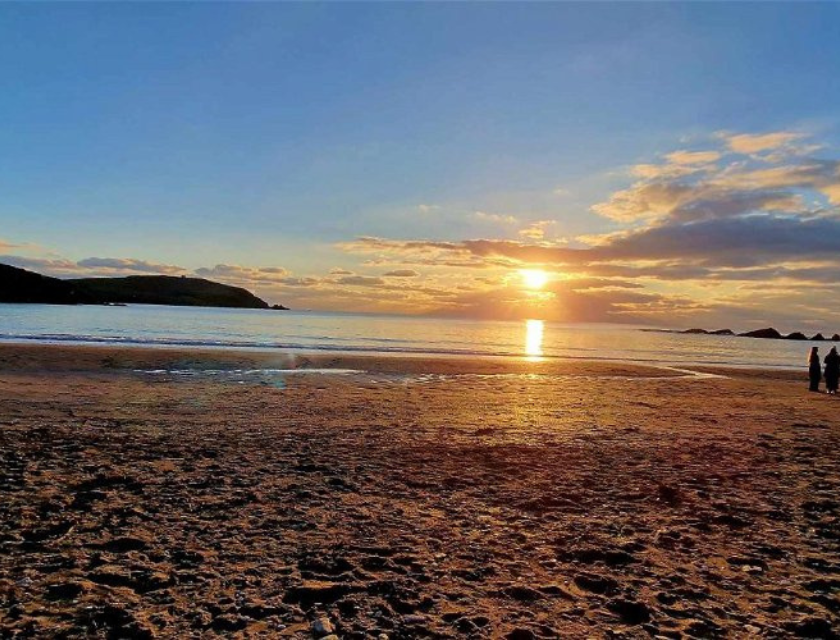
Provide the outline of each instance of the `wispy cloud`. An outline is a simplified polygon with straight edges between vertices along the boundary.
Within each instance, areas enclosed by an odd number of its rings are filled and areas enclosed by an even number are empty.
[[[417,276],[421,275],[416,271],[412,269],[395,269],[387,272],[383,274],[383,277],[411,278],[419,277]]]
[[[519,230],[518,235],[523,238],[534,240],[542,240],[545,236],[548,229],[556,224],[556,220],[541,220],[532,223],[523,229]]]
[[[379,277],[357,275],[352,276],[347,276],[339,278],[335,281],[337,284],[354,286],[371,287],[378,287],[386,284],[385,280]]]
[[[232,281],[248,283],[267,282],[276,282],[281,281],[289,275],[288,271],[281,267],[251,267],[238,265],[218,264],[211,268],[197,268],[194,273],[200,277],[211,279],[215,278],[227,281]]]
[[[34,257],[11,254],[0,255],[0,263],[6,264],[20,268],[34,270],[46,275],[58,276],[69,275],[78,275],[80,271],[85,271],[76,262],[60,258],[52,258]]]
[[[147,274],[155,274],[168,275],[183,274],[186,270],[182,267],[164,264],[157,264],[142,260],[126,258],[105,258],[91,257],[77,262],[76,265],[84,270],[104,271],[113,272],[123,272]]]
[[[773,132],[760,134],[729,134],[723,133],[721,136],[727,144],[730,150],[742,154],[752,154],[764,151],[779,149],[803,138],[804,134],[798,132],[788,131]]]
[[[665,157],[671,163],[679,165],[688,165],[707,164],[715,162],[720,159],[721,155],[719,151],[689,151],[682,150],[669,153]]]
[[[471,215],[477,220],[495,223],[505,225],[512,225],[517,223],[518,221],[517,217],[507,214],[499,214],[482,211],[476,211]]]
[[[92,257],[78,261],[74,261],[58,257],[41,257],[12,254],[0,256],[0,262],[21,268],[33,270],[43,274],[58,277],[86,277],[143,274],[180,275],[189,272],[185,268],[173,265],[151,263],[147,261],[129,258],[104,258]]]

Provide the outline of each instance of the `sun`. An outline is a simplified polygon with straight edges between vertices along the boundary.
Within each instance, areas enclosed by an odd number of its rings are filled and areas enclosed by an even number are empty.
[[[525,287],[529,289],[540,289],[549,281],[549,275],[544,270],[538,269],[522,269],[520,271]]]

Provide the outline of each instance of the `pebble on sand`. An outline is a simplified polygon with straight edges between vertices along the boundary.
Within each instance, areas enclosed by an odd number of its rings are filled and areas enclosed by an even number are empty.
[[[334,629],[328,618],[318,618],[312,622],[311,628],[314,635],[319,638],[330,635],[334,633]]]

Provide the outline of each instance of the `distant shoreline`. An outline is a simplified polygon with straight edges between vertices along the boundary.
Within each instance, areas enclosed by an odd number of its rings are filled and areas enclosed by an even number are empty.
[[[804,334],[800,332],[795,332],[785,335],[773,328],[762,329],[741,333],[737,333],[730,329],[709,330],[692,328],[684,330],[670,329],[644,328],[639,330],[645,332],[687,335],[703,335],[733,337],[741,337],[752,338],[797,341],[838,342],[840,339],[840,334],[834,334],[830,337],[824,337],[822,333],[818,333],[809,338]]]

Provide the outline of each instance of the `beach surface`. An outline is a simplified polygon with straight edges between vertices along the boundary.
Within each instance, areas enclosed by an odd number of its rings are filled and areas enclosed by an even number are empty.
[[[450,637],[569,638],[837,637],[840,612],[840,398],[807,392],[806,373],[698,368],[687,371],[619,363],[560,360],[426,358],[0,344],[0,637],[136,638],[235,637],[446,638]]]

